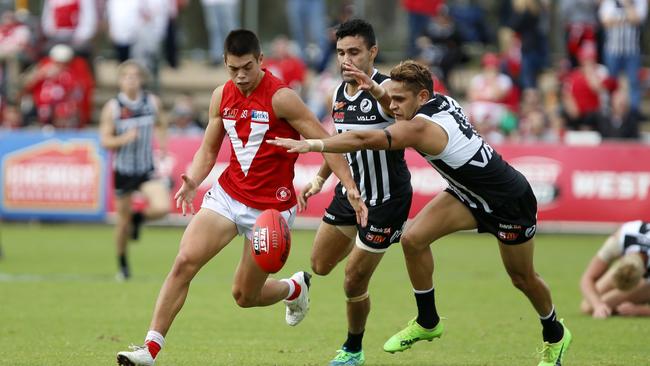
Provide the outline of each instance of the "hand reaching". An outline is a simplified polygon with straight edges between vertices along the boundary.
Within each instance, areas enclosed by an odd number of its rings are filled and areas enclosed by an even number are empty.
[[[308,198],[320,192],[322,188],[322,184],[323,184],[325,180],[317,174],[312,181],[305,186],[297,197],[298,201],[298,211],[300,212],[304,211],[307,207],[307,202]]]
[[[185,174],[182,174],[181,177],[183,181],[182,185],[173,198],[176,202],[176,208],[181,208],[183,216],[185,216],[187,212],[188,206],[192,215],[196,213],[193,204],[193,200],[196,194],[196,190],[198,186],[192,179]]]
[[[368,210],[360,195],[358,190],[355,188],[351,190],[347,190],[347,196],[348,200],[354,209],[355,210],[357,223],[363,227],[367,227]]]
[[[288,152],[293,153],[305,153],[310,151],[310,146],[307,141],[303,140],[295,140],[287,138],[281,138],[277,137],[273,140],[265,140],[269,144],[281,147],[286,148]]]
[[[358,85],[359,89],[368,91],[372,88],[374,84],[371,78],[367,74],[356,67],[356,66],[349,62],[344,62],[341,66],[344,75],[354,78]]]

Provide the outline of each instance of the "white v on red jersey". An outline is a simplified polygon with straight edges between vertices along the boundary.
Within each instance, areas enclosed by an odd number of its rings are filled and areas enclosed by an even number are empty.
[[[231,142],[231,158],[228,166],[219,178],[220,186],[233,198],[247,206],[261,210],[272,208],[284,211],[296,205],[297,201],[293,185],[294,167],[298,154],[288,153],[285,149],[269,144],[265,141],[277,137],[300,139],[299,133],[285,120],[277,117],[274,113],[272,105],[272,97],[278,90],[287,86],[265,69],[265,74],[257,87],[248,97],[244,96],[232,81],[228,81],[223,88],[220,112],[226,132]]]

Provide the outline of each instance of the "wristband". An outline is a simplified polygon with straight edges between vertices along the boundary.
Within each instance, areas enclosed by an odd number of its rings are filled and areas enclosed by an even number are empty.
[[[325,182],[325,179],[319,175],[317,175],[312,179],[311,183],[311,187],[310,191],[314,192],[315,191],[320,191],[324,182]]]
[[[309,147],[309,151],[323,152],[324,150],[324,144],[323,140],[319,139],[306,139],[305,141],[308,143]]]

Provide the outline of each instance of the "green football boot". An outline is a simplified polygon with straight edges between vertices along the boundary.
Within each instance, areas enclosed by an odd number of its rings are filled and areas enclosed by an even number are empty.
[[[538,366],[561,366],[567,351],[572,340],[572,335],[568,328],[564,324],[563,318],[560,321],[564,329],[564,333],[562,339],[556,343],[552,343],[544,342],[542,351],[539,352],[542,354],[542,359]]]
[[[435,338],[440,338],[444,330],[444,326],[441,321],[431,330],[427,330],[418,324],[415,318],[409,322],[407,327],[394,335],[388,340],[386,342],[383,347],[384,351],[391,353],[404,351],[405,350],[411,348],[414,343],[424,340],[431,341]]]
[[[329,366],[362,366],[365,362],[365,358],[363,350],[359,352],[353,353],[342,349],[337,351],[335,358],[330,361]]]

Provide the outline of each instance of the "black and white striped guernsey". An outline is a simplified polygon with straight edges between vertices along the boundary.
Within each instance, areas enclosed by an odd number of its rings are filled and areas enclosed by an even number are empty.
[[[439,94],[436,95],[418,110],[415,117],[419,117],[436,124],[445,130],[449,140],[442,153],[436,156],[419,152],[447,181],[451,189],[470,207],[490,213],[506,201],[521,196],[526,191],[529,185],[524,176],[508,164],[473,128],[458,103],[450,97]]]
[[[153,141],[154,127],[157,113],[156,106],[151,95],[145,92],[141,94],[139,99],[135,101],[129,100],[123,93],[119,93],[115,99],[113,116],[114,116],[115,135],[120,135],[132,128],[137,128],[137,138],[133,141],[118,148],[115,152],[113,164],[115,171],[125,175],[138,175],[147,173],[154,169],[153,158]]]
[[[353,176],[362,197],[367,205],[372,206],[383,203],[392,198],[397,198],[412,192],[410,181],[410,175],[404,157],[404,150],[381,151],[365,150],[345,154]],[[394,119],[384,113],[378,101],[375,100],[369,92],[360,90],[353,96],[346,94],[346,82],[342,82],[337,88],[333,98],[333,108],[332,115],[338,133],[353,130],[383,129],[394,123]],[[390,79],[385,75],[381,74],[375,68],[371,78],[380,85]],[[343,194],[343,189],[340,183],[336,189],[336,194]]]

